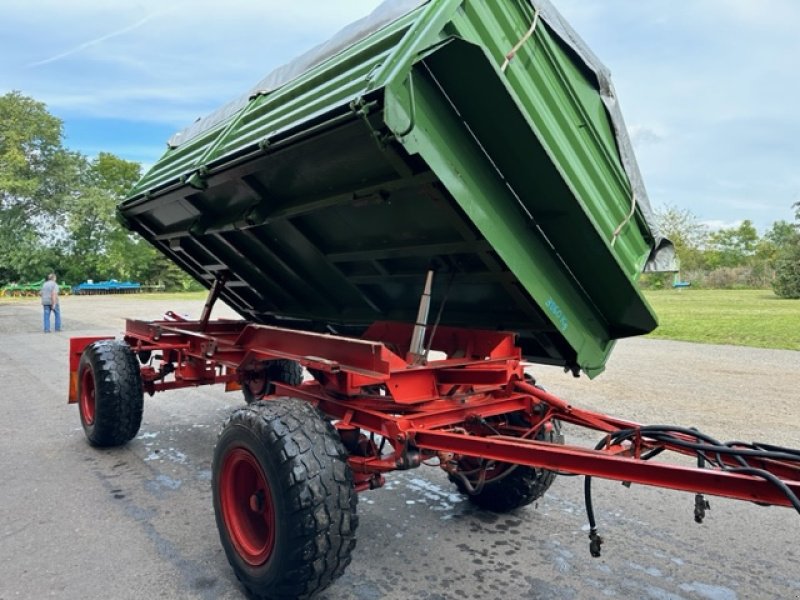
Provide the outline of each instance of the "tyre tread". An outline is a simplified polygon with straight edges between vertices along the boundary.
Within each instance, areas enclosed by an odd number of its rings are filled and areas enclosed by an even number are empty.
[[[310,598],[342,575],[349,562],[356,543],[355,534],[358,525],[357,498],[353,485],[352,474],[347,465],[347,454],[335,430],[317,408],[307,402],[292,398],[282,397],[253,403],[233,411],[222,430],[238,425],[250,428],[265,444],[266,448],[278,458],[278,472],[288,500],[289,513],[284,520],[290,524],[285,549],[288,554],[284,572],[279,581],[267,591],[255,588],[238,570],[235,562],[228,556],[238,578],[254,598],[267,599]]]
[[[86,366],[93,369],[95,380],[95,417],[93,426],[84,428],[89,442],[93,445],[101,447],[110,447],[119,446],[131,440],[139,431],[142,419],[144,398],[140,369],[135,355],[125,342],[118,340],[102,340],[91,344],[85,349],[81,361],[90,363],[79,368]]]

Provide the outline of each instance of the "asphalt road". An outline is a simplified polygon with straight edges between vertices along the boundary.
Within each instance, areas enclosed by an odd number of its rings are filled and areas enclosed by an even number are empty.
[[[167,308],[199,316],[200,302],[169,304],[126,296],[63,299],[64,333],[44,335],[40,330],[40,307],[34,302],[0,304],[0,380],[3,392],[0,425],[0,600],[58,598],[67,600],[163,598],[231,599],[244,597],[219,544],[211,502],[210,469],[213,446],[225,415],[241,402],[239,395],[208,388],[165,393],[147,399],[141,432],[132,442],[119,449],[97,450],[86,444],[75,405],[66,405],[68,336],[121,333],[124,317],[158,318]],[[712,498],[712,509],[703,525],[693,523],[693,495],[597,481],[594,505],[605,541],[602,558],[589,557],[581,479],[561,477],[538,504],[509,515],[482,514],[460,497],[438,468],[424,468],[390,475],[386,488],[360,495],[358,543],[348,572],[321,597],[329,599],[606,598],[703,599],[800,598],[800,516],[791,510]],[[595,381],[575,380],[553,368],[535,369],[542,384],[571,402],[636,420],[697,426],[718,438],[766,441],[800,447],[800,353],[643,340],[620,343],[605,374]],[[593,446],[595,439],[567,431],[569,441]]]

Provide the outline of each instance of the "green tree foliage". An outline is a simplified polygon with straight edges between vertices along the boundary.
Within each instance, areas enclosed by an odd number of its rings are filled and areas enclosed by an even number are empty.
[[[800,202],[794,205],[796,210],[795,223],[791,229],[785,227],[781,227],[781,243],[775,258],[775,277],[773,281],[773,289],[778,297],[800,299]]]
[[[20,273],[45,269],[47,261],[58,258],[59,252],[55,247],[63,230],[59,227],[64,217],[64,210],[78,181],[82,156],[62,148],[62,122],[49,114],[43,104],[16,92],[10,92],[0,97],[0,213],[0,280],[18,279]]]
[[[744,220],[741,224],[735,227],[721,229],[710,234],[708,241],[707,266],[711,268],[726,267],[734,267],[748,264],[755,254],[759,238],[758,233],[750,220]]]
[[[755,253],[756,259],[771,262],[775,260],[780,252],[793,240],[797,233],[795,225],[784,220],[780,220],[773,223],[772,227],[766,231],[764,235],[758,242]]]
[[[0,205],[4,211],[18,206],[30,218],[56,208],[58,201],[69,189],[76,173],[70,171],[72,157],[62,146],[62,122],[47,112],[45,105],[14,91],[0,97],[0,121],[3,125],[0,135]]]
[[[140,165],[102,152],[93,160],[64,148],[62,122],[48,112],[45,105],[16,91],[0,96],[0,244],[0,283],[37,280],[53,269],[59,273],[61,280],[73,284],[86,280],[118,279],[160,284],[172,289],[187,289],[192,283],[187,276],[142,239],[124,229],[116,219],[116,206],[141,175]]]
[[[126,192],[140,176],[139,164],[129,162],[107,153],[101,153],[96,159],[86,165],[82,174],[81,192],[72,200],[66,224],[70,234],[70,265],[72,270],[80,269],[83,275],[64,274],[71,279],[130,279],[120,273],[128,270],[128,247],[113,253],[109,252],[115,243],[129,238],[116,221],[116,206]]]
[[[711,232],[688,210],[669,206],[656,211],[657,223],[661,231],[675,243],[681,267],[681,278],[692,282],[694,287],[727,288],[763,288],[772,285],[778,295],[787,295],[798,269],[797,241],[800,236],[800,204],[798,204],[797,224],[778,220],[760,237],[752,222],[746,220],[735,226]],[[655,274],[643,277],[642,284],[646,287],[660,288],[670,285],[672,276]]]

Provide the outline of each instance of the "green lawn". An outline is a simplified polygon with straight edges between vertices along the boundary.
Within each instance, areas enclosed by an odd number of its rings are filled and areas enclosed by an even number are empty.
[[[650,337],[706,343],[742,345],[766,348],[800,350],[800,300],[785,300],[777,298],[770,290],[693,290],[689,288],[680,290],[648,291],[644,294],[657,313],[660,325]]]

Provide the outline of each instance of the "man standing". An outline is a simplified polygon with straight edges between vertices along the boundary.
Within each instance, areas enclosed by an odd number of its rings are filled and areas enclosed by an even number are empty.
[[[50,333],[50,316],[51,310],[55,315],[55,332],[61,331],[61,324],[59,298],[59,287],[56,281],[56,274],[50,273],[47,278],[41,289],[41,300],[44,312],[44,333]]]

